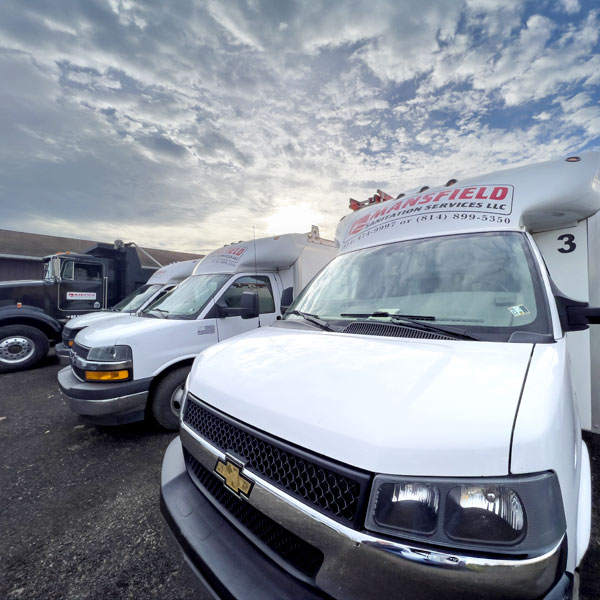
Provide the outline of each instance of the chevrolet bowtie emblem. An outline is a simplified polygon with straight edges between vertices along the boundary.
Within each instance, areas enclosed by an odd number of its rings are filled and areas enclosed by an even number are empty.
[[[238,464],[230,457],[226,456],[225,462],[218,460],[214,470],[223,480],[225,486],[239,496],[249,497],[249,495],[253,486],[253,483],[240,474],[244,465]]]

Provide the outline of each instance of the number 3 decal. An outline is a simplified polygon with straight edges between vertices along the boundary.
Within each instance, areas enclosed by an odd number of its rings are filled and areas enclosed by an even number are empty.
[[[563,234],[558,237],[557,240],[564,241],[565,247],[557,249],[559,253],[571,253],[576,249],[576,245],[574,241],[574,235],[570,234]]]

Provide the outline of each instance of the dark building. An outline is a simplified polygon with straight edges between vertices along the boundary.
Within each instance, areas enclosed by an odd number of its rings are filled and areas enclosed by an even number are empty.
[[[96,241],[27,233],[0,229],[0,281],[40,279],[43,277],[43,257],[54,253],[67,251],[76,252],[81,252],[96,244]],[[145,249],[136,248],[142,265],[146,267],[159,267],[148,255],[152,256],[159,264],[164,265],[174,262],[193,259],[202,257],[202,254],[178,252],[165,250],[144,248]]]

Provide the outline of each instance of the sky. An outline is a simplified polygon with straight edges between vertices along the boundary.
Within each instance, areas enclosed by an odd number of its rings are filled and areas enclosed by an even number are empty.
[[[200,252],[242,239],[309,230],[312,224],[320,226],[322,237],[333,237],[338,220],[348,212],[348,198],[363,200],[380,188],[394,195],[418,187],[600,148],[600,4],[595,0],[339,0],[139,0],[1,0],[0,15],[0,228],[105,241],[118,238],[148,247]]]

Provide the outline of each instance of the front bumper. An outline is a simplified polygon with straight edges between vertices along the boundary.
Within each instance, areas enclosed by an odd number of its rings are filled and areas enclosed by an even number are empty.
[[[55,345],[55,352],[59,360],[59,364],[66,365],[70,364],[70,349],[65,344],[61,342],[61,343]]]
[[[400,594],[405,599],[460,598],[570,599],[572,587],[570,576],[566,573],[557,581],[565,547],[562,542],[549,552],[539,557],[520,560],[476,557],[402,544],[348,528],[327,518],[246,470],[242,473],[255,484],[247,502],[323,552],[325,559],[311,586],[305,584],[268,558],[237,530],[214,503],[197,488],[187,472],[182,452],[181,440],[177,437],[168,448],[163,462],[161,489],[161,509],[186,558],[217,595],[236,598],[341,598],[396,597]],[[180,434],[188,451],[207,469],[213,470],[218,459],[225,459],[221,452],[183,427]]]
[[[144,419],[151,378],[130,381],[110,383],[97,383],[83,382],[76,378],[69,366],[58,372],[58,382],[61,393],[67,399],[70,409],[92,423],[102,425],[119,425],[138,421]]]

